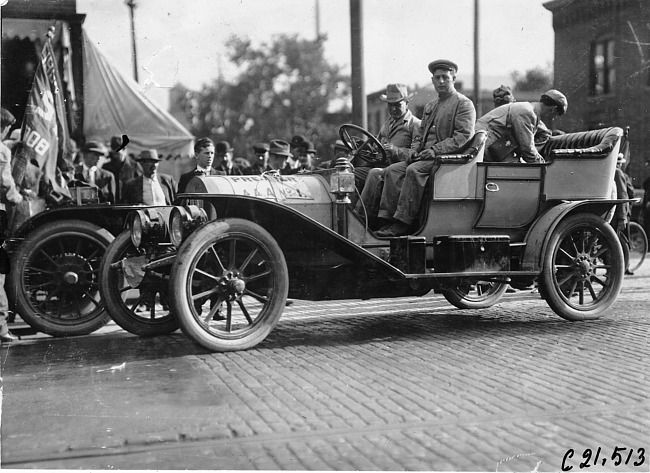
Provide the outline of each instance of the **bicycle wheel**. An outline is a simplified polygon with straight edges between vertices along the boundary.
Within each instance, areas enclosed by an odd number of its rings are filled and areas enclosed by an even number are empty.
[[[629,271],[634,272],[644,263],[648,249],[648,243],[647,236],[642,226],[635,222],[630,222],[629,227],[630,244],[629,259]]]

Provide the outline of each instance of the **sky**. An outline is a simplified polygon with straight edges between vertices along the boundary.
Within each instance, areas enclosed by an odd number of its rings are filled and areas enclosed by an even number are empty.
[[[225,41],[232,35],[247,36],[256,44],[270,40],[274,34],[288,33],[311,39],[316,37],[316,4],[320,12],[320,32],[327,35],[325,54],[327,60],[342,67],[345,72],[350,73],[350,27],[349,0],[172,0],[136,0],[135,21],[139,83],[143,91],[162,106],[166,106],[166,90],[178,82],[195,91],[211,82],[220,72],[226,77],[232,74],[225,58]],[[410,87],[426,85],[431,79],[426,65],[432,60],[442,58],[453,60],[459,65],[459,77],[472,86],[474,63],[474,0],[362,0],[363,20],[363,48],[365,93],[383,90],[388,83],[403,82]],[[524,72],[537,66],[550,67],[553,61],[554,39],[551,14],[539,0],[479,0],[479,60],[482,88],[491,89],[503,83],[512,85],[510,74],[514,71]],[[99,49],[125,76],[132,77],[130,14],[124,0],[77,0],[77,12],[87,14],[84,26],[89,37]]]

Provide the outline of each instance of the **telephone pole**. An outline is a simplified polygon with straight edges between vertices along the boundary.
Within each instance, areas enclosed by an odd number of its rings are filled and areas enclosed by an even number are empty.
[[[474,98],[477,116],[478,117],[482,116],[482,108],[480,100],[480,74],[479,51],[479,43],[480,39],[479,31],[480,29],[479,0],[474,0]]]
[[[364,79],[363,54],[363,15],[362,0],[350,0],[351,43],[351,75],[352,97],[352,122],[357,125],[367,129],[367,106],[365,94]]]
[[[137,61],[136,40],[135,29],[134,16],[134,12],[136,5],[136,0],[126,0],[125,3],[129,8],[130,10],[131,34],[132,38],[132,50],[133,68],[133,72],[134,80],[138,83],[138,70]]]

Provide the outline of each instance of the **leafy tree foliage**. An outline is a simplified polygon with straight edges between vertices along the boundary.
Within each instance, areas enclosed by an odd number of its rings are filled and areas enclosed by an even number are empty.
[[[514,84],[514,89],[524,91],[533,91],[546,90],[552,88],[553,82],[553,71],[550,65],[545,68],[539,66],[526,70],[523,74],[517,71],[514,71],[510,74]]]
[[[234,36],[226,43],[228,65],[235,69],[235,79],[229,80],[219,77],[199,91],[176,95],[176,106],[187,113],[191,132],[196,136],[208,136],[216,140],[229,140],[241,155],[254,142],[281,139],[289,140],[294,134],[301,134],[312,140],[318,148],[330,145],[336,138],[338,125],[326,123],[328,108],[334,102],[342,103],[349,95],[349,78],[342,74],[339,67],[328,63],[324,57],[324,37],[314,40],[301,39],[296,35],[276,35],[268,42],[255,46],[250,39]]]

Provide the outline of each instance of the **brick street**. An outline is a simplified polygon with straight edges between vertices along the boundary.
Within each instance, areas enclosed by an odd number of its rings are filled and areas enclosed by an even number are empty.
[[[2,345],[2,468],[142,469],[427,470],[504,471],[579,471],[585,449],[592,449],[589,471],[648,471],[650,461],[637,450],[650,448],[650,380],[648,376],[650,312],[647,303],[650,265],[646,264],[636,275],[626,277],[621,296],[605,318],[588,322],[567,322],[554,314],[536,292],[517,291],[489,310],[458,310],[433,293],[421,298],[316,303],[297,301],[287,308],[277,327],[263,343],[245,352],[215,354],[204,351],[179,332],[164,337],[138,338],[111,324],[90,336],[60,339],[35,334],[12,346]],[[626,447],[619,467],[613,454],[616,447]]]

